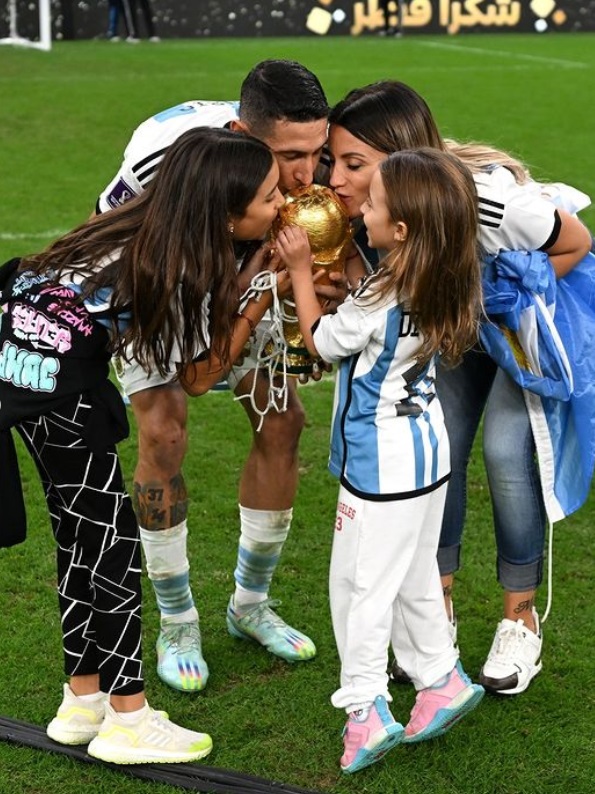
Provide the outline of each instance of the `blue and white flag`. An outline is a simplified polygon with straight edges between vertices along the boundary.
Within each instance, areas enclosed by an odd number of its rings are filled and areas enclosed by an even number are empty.
[[[480,333],[482,344],[495,361],[523,388],[536,446],[545,505],[550,521],[557,521],[577,510],[587,499],[595,465],[595,256],[589,254],[564,278],[557,280],[547,254],[540,252],[503,252],[486,264],[484,276],[484,304],[489,320],[483,324]]]

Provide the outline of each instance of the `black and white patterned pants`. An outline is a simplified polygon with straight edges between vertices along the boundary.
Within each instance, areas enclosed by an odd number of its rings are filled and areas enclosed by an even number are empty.
[[[141,559],[138,527],[130,499],[125,490],[116,448],[112,447],[103,456],[91,453],[80,434],[91,409],[89,402],[80,395],[60,409],[31,420],[22,421],[17,428],[37,466],[43,485],[57,547],[58,588],[66,672],[69,676],[99,673],[101,691],[131,696],[143,690],[141,639]]]

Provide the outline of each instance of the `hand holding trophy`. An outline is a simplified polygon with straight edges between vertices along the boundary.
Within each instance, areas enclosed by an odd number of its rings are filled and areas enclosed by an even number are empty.
[[[348,251],[351,243],[352,231],[348,214],[342,202],[330,188],[319,185],[313,185],[292,190],[286,195],[285,201],[273,226],[272,233],[273,242],[278,233],[287,226],[298,226],[304,229],[307,233],[313,257],[313,272],[325,271],[317,280],[318,284],[327,285],[332,284],[328,274],[332,272],[343,272]],[[312,373],[315,361],[306,349],[299,327],[294,302],[286,298],[282,301],[283,319],[283,333],[287,349],[286,360],[286,373],[293,376],[308,375]]]

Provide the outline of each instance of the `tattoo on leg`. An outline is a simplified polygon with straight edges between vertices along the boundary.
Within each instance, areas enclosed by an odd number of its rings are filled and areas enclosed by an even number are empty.
[[[443,587],[443,596],[446,597],[451,597],[452,593],[452,585],[447,585]]]
[[[187,518],[188,500],[186,486],[182,475],[178,474],[170,480],[166,487],[161,483],[142,483],[134,481],[132,499],[135,512],[140,525],[144,528],[151,531],[157,531],[172,528]]]
[[[166,490],[154,483],[142,484],[135,481],[133,484],[133,506],[135,511],[140,525],[147,530],[160,530],[168,528],[167,519],[168,512],[167,507]]]
[[[519,602],[513,610],[515,614],[519,614],[523,612],[529,611],[533,608],[534,602],[534,597]]]
[[[188,510],[188,497],[185,482],[181,473],[171,479],[169,484],[170,492],[170,512],[171,526],[175,526],[186,519]]]

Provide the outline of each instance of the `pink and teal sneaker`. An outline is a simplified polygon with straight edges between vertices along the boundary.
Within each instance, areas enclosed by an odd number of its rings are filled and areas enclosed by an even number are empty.
[[[391,749],[402,741],[404,730],[402,725],[396,722],[388,707],[386,700],[383,696],[377,696],[374,701],[365,720],[358,720],[355,714],[350,715],[343,732],[344,748],[344,753],[340,761],[342,771],[346,773],[353,773],[371,765],[378,761]]]
[[[472,683],[463,670],[462,665],[458,661],[456,665],[440,684],[418,691],[415,704],[411,713],[409,722],[405,728],[404,743],[413,743],[437,737],[445,733],[462,718],[476,707],[484,696],[484,687]]]

